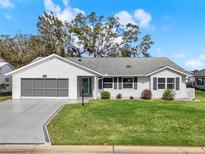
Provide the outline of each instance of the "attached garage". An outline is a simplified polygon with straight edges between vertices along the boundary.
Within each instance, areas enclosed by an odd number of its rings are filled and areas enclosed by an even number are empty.
[[[68,79],[60,78],[21,78],[21,96],[24,97],[68,97],[69,81]]]

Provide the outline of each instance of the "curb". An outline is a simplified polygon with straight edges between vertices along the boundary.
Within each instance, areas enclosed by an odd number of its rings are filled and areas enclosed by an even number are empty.
[[[51,115],[51,117],[44,123],[42,127],[43,127],[43,131],[45,140],[45,145],[51,145],[51,143],[50,136],[48,131],[47,126],[53,119],[60,111],[64,106],[66,104],[62,105],[61,105],[53,115]]]

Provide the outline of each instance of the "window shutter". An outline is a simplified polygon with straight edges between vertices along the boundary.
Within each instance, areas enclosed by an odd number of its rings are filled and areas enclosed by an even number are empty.
[[[136,77],[134,77],[134,89],[135,89],[139,88],[137,86],[138,78]]]
[[[153,77],[153,90],[157,90],[157,77]]]
[[[180,88],[180,78],[178,77],[176,77],[176,90],[179,90]]]
[[[114,89],[117,89],[117,77],[114,77]]]
[[[119,77],[119,89],[122,89],[122,77]]]
[[[92,97],[92,80],[90,76],[89,81],[90,85],[89,86],[90,94]]]
[[[102,89],[102,79],[98,79],[98,89]]]

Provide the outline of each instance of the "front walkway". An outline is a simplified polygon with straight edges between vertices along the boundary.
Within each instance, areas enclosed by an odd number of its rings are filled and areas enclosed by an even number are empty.
[[[52,154],[56,153],[60,154],[63,153],[67,153],[72,154],[70,153],[78,154],[76,153],[91,154],[97,154],[101,153],[106,154],[112,154],[116,153],[125,154],[131,154],[135,153],[140,154],[203,154],[205,153],[205,149],[202,147],[170,147],[150,146],[89,146],[77,145],[71,146],[73,145],[67,146],[0,146],[0,152],[9,153],[31,153],[33,154],[38,153],[44,154],[42,153]]]

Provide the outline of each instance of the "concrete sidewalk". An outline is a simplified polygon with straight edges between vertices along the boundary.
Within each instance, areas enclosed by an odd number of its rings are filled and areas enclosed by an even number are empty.
[[[101,153],[106,154],[112,154],[116,153],[125,154],[133,153],[142,154],[193,154],[205,154],[205,148],[203,147],[171,147],[151,146],[102,146],[91,146],[81,145],[51,146],[24,146],[20,146],[2,145],[4,146],[0,146],[0,153],[24,153],[41,154],[53,154],[72,153],[76,154],[80,153],[89,154],[97,154]]]

